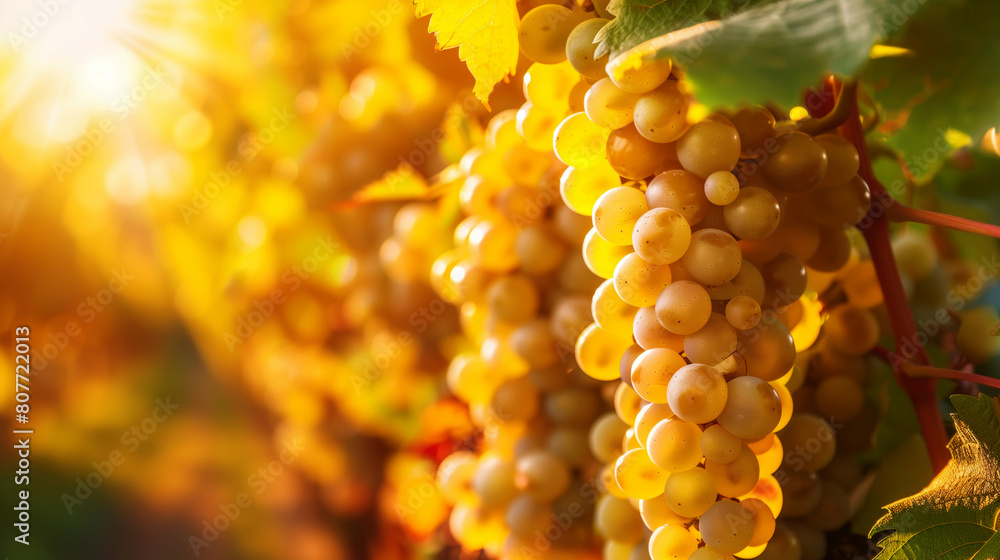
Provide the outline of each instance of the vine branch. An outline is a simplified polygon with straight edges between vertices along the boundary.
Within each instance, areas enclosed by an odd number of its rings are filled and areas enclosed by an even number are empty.
[[[841,92],[837,97],[833,108],[823,116],[806,120],[800,124],[800,131],[813,136],[819,135],[837,128],[843,125],[851,115],[851,100],[856,99],[857,87],[856,79],[842,83]]]
[[[870,251],[884,299],[897,349],[912,346],[916,348],[909,360],[919,365],[930,366],[930,360],[926,350],[912,341],[918,340],[916,325],[907,301],[889,239],[889,220],[884,212],[874,212],[870,209],[867,219],[872,224],[862,231]],[[894,377],[907,394],[915,410],[932,465],[936,473],[940,472],[948,462],[947,436],[939,410],[935,390],[937,382],[935,378],[910,377],[901,370],[899,360],[892,360]],[[840,133],[854,144],[860,154],[860,164],[859,173],[869,186],[874,199],[884,199],[891,196],[875,176],[865,141],[857,103],[856,90],[849,90],[845,85],[836,105],[848,105],[849,116],[840,128]],[[849,97],[843,93],[853,92]]]
[[[980,222],[956,216],[915,208],[901,204],[893,204],[887,208],[887,215],[890,221],[897,222],[913,222],[948,228],[956,230],[984,235],[1000,239],[1000,226]]]

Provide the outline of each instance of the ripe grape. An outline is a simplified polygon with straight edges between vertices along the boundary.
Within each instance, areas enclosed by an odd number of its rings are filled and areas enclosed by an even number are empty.
[[[649,140],[660,143],[670,143],[678,140],[687,130],[687,115],[688,107],[687,96],[680,88],[676,80],[667,80],[657,88],[639,97],[634,106],[634,115],[636,128],[642,136]]]
[[[677,151],[678,159],[685,169],[704,179],[718,171],[731,171],[739,159],[740,151],[740,140],[736,129],[732,126],[722,122],[704,121],[690,127],[677,141]]]
[[[665,208],[654,208],[643,214],[636,222],[632,234],[632,244],[636,252],[643,260],[656,265],[666,265],[676,261],[682,257],[690,244],[692,235],[690,226],[683,216],[677,211]]]
[[[601,17],[586,20],[576,26],[568,36],[565,47],[568,60],[575,70],[581,75],[592,80],[599,80],[606,77],[605,66],[608,61],[608,54],[597,58],[595,54],[597,46],[594,42],[595,35],[610,21]]]
[[[634,110],[639,96],[622,90],[612,82],[610,78],[604,77],[592,85],[586,93],[584,104],[586,115],[597,125],[612,130],[619,129],[632,123],[634,118]]]

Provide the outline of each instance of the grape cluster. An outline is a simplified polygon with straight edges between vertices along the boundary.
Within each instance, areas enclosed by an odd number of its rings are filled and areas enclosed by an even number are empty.
[[[448,524],[453,537],[466,549],[485,549],[506,558],[529,558],[544,551],[546,557],[576,557],[593,547],[592,516],[598,490],[600,465],[588,444],[588,426],[609,414],[611,397],[603,383],[583,375],[576,366],[572,348],[583,327],[591,322],[590,296],[600,281],[587,268],[580,250],[590,223],[564,206],[558,196],[558,178],[563,166],[550,153],[529,147],[522,110],[500,111],[486,127],[484,145],[466,152],[450,179],[457,185],[457,202],[462,218],[454,228],[453,246],[439,255],[430,266],[431,285],[442,299],[458,308],[464,342],[447,367],[446,384],[451,394],[467,404],[478,436],[457,443],[440,464],[436,480],[452,510]],[[532,71],[532,78],[546,79]]]
[[[594,40],[612,16],[598,5],[596,14],[545,3],[525,14],[520,31],[521,53],[534,62],[523,75],[525,102],[518,110],[499,112],[488,124],[484,145],[465,154],[454,177],[464,218],[455,229],[454,246],[432,264],[431,283],[443,298],[459,307],[464,333],[473,347],[454,357],[446,377],[450,391],[466,403],[484,434],[482,444],[451,454],[439,467],[438,482],[453,505],[450,530],[465,548],[483,548],[507,558],[551,556],[533,540],[577,502],[588,484],[601,490],[551,550],[578,552],[593,548],[590,519],[606,560],[817,559],[826,554],[826,533],[845,526],[852,513],[847,497],[864,475],[854,456],[869,447],[878,409],[865,393],[871,353],[885,328],[876,274],[854,228],[872,204],[868,186],[858,174],[860,158],[852,143],[835,134],[807,135],[788,114],[758,106],[705,115],[693,100],[681,69],[661,58],[607,73],[607,56],[598,56]]]

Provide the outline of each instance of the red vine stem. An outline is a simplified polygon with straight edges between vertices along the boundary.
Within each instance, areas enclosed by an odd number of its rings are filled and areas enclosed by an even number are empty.
[[[1000,239],[1000,226],[980,222],[956,216],[911,207],[896,203],[889,206],[887,210],[887,217],[894,222],[914,222],[934,226],[944,227],[961,231],[985,235]]]
[[[986,376],[957,370],[909,364],[902,364],[901,369],[908,375],[915,378],[944,378],[970,382],[977,384],[984,385],[1000,389],[1000,379],[993,378]]]
[[[873,204],[863,222],[872,224],[862,231],[870,251],[889,317],[897,351],[902,348],[916,348],[912,356],[902,357],[894,353],[888,357],[897,383],[904,389],[914,407],[934,472],[940,472],[948,462],[947,437],[935,395],[936,379],[911,377],[902,372],[900,366],[908,360],[924,366],[930,366],[930,360],[924,348],[917,343],[917,329],[904,292],[898,269],[891,248],[886,207],[893,207],[899,204],[884,204],[891,201],[891,196],[875,176],[865,142],[856,97],[850,100],[851,109],[849,118],[840,128],[840,134],[854,144],[860,155],[859,173],[871,188]]]

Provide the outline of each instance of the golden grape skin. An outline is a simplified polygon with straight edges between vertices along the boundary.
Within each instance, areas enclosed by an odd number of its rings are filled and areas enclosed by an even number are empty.
[[[664,490],[664,495],[671,509],[680,516],[687,517],[697,517],[701,515],[716,501],[717,491],[714,480],[703,468],[696,467],[685,471],[671,474],[667,479]]]
[[[730,120],[738,132],[743,152],[748,155],[754,155],[764,149],[766,141],[774,137],[775,117],[764,107],[756,106],[740,109]]]
[[[521,52],[529,59],[540,64],[556,64],[566,60],[566,43],[569,36],[575,27],[584,17],[582,10],[578,12],[556,4],[546,4],[537,7],[526,13],[521,19],[518,32],[518,41]]]
[[[583,245],[583,253],[585,262],[588,269],[599,277],[605,279],[613,278],[614,271],[620,261],[627,255],[631,253],[631,248],[627,245],[615,245],[608,242],[598,234],[596,229],[592,228],[585,238]]]
[[[577,361],[583,371],[592,378],[604,381],[616,379],[620,377],[618,366],[621,354],[629,345],[630,341],[624,339],[620,334],[616,335],[603,330],[595,323],[584,330],[576,341],[575,350]]]
[[[748,374],[762,379],[766,381],[771,381],[781,378],[795,363],[795,349],[793,340],[787,328],[778,321],[762,321],[750,331],[742,331],[738,332],[739,344],[738,352],[747,360]]]
[[[726,406],[716,419],[729,433],[746,440],[755,440],[766,436],[776,428],[781,416],[781,405],[779,397],[768,383],[758,378],[747,376],[731,379],[728,383],[729,398]]]
[[[702,459],[699,443],[703,432],[697,425],[675,418],[669,418],[660,421],[650,430],[646,442],[646,450],[653,462],[669,472],[681,472],[697,466]]]
[[[597,533],[605,539],[623,542],[638,542],[642,537],[642,521],[638,511],[627,500],[609,496],[601,496],[598,500],[594,512],[594,522]]]
[[[602,18],[592,18],[584,21],[576,26],[568,36],[565,47],[567,58],[575,70],[584,77],[593,80],[599,80],[606,77],[605,66],[610,58],[608,53],[599,58],[594,55],[598,44],[593,43],[596,35],[610,20]]]
[[[754,531],[753,514],[742,506],[735,502],[724,500],[713,504],[702,516],[699,526],[705,543],[714,550],[730,554],[738,552],[749,544],[753,536]]]
[[[559,160],[568,166],[577,167],[586,167],[599,163],[607,158],[605,151],[610,131],[595,124],[589,119],[585,113],[580,112],[568,116],[555,128],[553,144],[554,151]]]
[[[686,281],[679,281],[673,283],[664,290],[659,297],[655,306],[657,319],[663,327],[674,334],[683,335],[690,335],[702,328],[709,320],[712,308],[711,301],[706,290],[694,282]]]
[[[610,79],[605,77],[599,80],[588,89],[584,102],[585,111],[588,117],[596,124],[604,128],[611,130],[619,129],[633,123],[634,109],[639,98],[636,94],[626,92],[617,87]]]
[[[781,209],[775,197],[767,191],[758,187],[743,187],[734,201],[724,207],[724,216],[725,222],[734,235],[742,239],[755,240],[763,239],[771,235],[778,228],[781,217]]]
[[[704,192],[704,182],[694,174],[684,170],[670,170],[659,174],[650,182],[646,192],[647,202],[650,208],[668,208],[678,211],[692,225],[696,225],[701,221],[712,206]]]
[[[656,298],[672,282],[672,273],[669,265],[653,265],[642,259],[637,253],[633,252],[622,259],[616,267],[613,278],[616,290],[621,298],[632,305],[639,307],[644,307],[655,305]]]
[[[807,218],[813,222],[822,226],[835,227],[850,227],[855,225],[863,219],[867,213],[871,204],[871,194],[868,186],[860,176],[854,175],[842,184],[828,186],[822,185],[810,191],[806,211]]]
[[[600,196],[593,209],[593,220],[594,226],[600,236],[609,242],[616,245],[632,245],[632,232],[636,223],[640,217],[649,210],[645,195],[640,189],[629,186],[614,187]]]
[[[713,461],[706,461],[705,466],[706,471],[714,477],[720,495],[728,497],[738,497],[751,491],[756,484],[760,474],[759,467],[756,457],[750,449],[744,445],[735,459],[728,463],[717,463]]]
[[[633,324],[633,335],[638,345],[645,349],[658,348],[668,348],[678,352],[683,351],[683,344],[684,336],[673,333],[663,327],[657,317],[655,306],[649,306],[638,309]]]
[[[634,118],[636,127],[640,134],[649,140],[660,143],[668,143],[677,141],[687,130],[687,121],[688,103],[686,94],[680,89],[677,81],[667,80],[654,90],[642,95],[634,104]]]
[[[725,171],[717,171],[708,176],[705,181],[704,186],[705,195],[711,203],[720,206],[724,206],[736,200],[740,187],[738,180],[731,172]]]
[[[849,140],[836,134],[830,133],[817,136],[813,139],[826,151],[828,162],[827,171],[819,186],[832,186],[842,184],[849,180],[857,174],[860,166],[860,158],[857,150]]]
[[[560,183],[560,191],[563,202],[573,211],[580,215],[591,216],[595,205],[600,196],[611,189],[621,185],[620,177],[607,162],[600,162],[585,168],[568,167],[561,176]]]
[[[694,333],[685,337],[684,344],[685,354],[692,363],[701,363],[714,365],[722,361],[730,355],[737,349],[738,343],[736,331],[729,323],[724,316],[718,313],[712,313],[706,325]]]
[[[735,278],[739,271],[742,263],[742,252],[736,240],[727,232],[716,229],[702,229],[692,233],[688,249],[680,260],[689,274],[699,282],[707,286],[714,286],[724,284]]]
[[[742,449],[743,443],[741,439],[727,431],[720,424],[714,424],[706,428],[701,436],[700,445],[703,454],[707,460],[722,464],[726,464],[731,462],[736,459]]]
[[[669,58],[662,58],[645,62],[637,67],[619,68],[617,73],[610,75],[611,79],[623,90],[632,93],[641,94],[651,91],[666,81],[672,72],[672,64]]]
[[[725,316],[728,322],[735,328],[741,330],[747,330],[753,328],[759,321],[761,317],[761,309],[759,304],[750,297],[741,295],[733,298],[726,304],[725,312]]]
[[[629,497],[647,499],[655,497],[662,494],[664,485],[669,473],[652,462],[645,449],[635,449],[625,453],[617,459],[615,466],[615,479]]]
[[[565,117],[565,112],[551,112],[535,106],[530,102],[525,102],[517,112],[515,120],[516,131],[526,146],[540,152],[546,152],[550,150],[553,144],[555,130]]]
[[[704,121],[690,127],[677,141],[677,149],[678,159],[685,169],[704,179],[718,171],[731,171],[739,160],[740,152],[740,141],[736,128],[723,122]]]
[[[725,408],[728,398],[728,385],[720,372],[705,364],[694,363],[678,369],[671,377],[667,387],[668,403],[675,414],[683,420],[697,424],[703,424],[715,420]]]
[[[680,166],[674,157],[673,146],[650,141],[640,135],[633,124],[612,131],[607,138],[606,151],[607,160],[619,175],[624,178],[634,180],[639,180],[669,169],[676,169]]]
[[[777,188],[791,192],[799,192],[808,190],[819,184],[827,173],[828,159],[824,147],[807,134],[796,131],[777,139],[777,149],[767,155],[760,167],[765,178]]]
[[[691,230],[688,222],[680,213],[672,209],[662,208],[654,208],[643,214],[637,221],[632,232],[632,245],[637,253],[643,260],[656,265],[666,265],[674,262],[681,258],[690,245],[691,237]]]
[[[644,400],[654,403],[667,403],[667,388],[670,377],[679,369],[687,364],[676,351],[663,348],[655,348],[643,352],[636,358],[631,367],[630,380],[633,388]]]
[[[873,313],[866,309],[850,305],[842,305],[833,309],[824,325],[825,338],[832,348],[844,354],[860,356],[865,354],[871,350],[878,344],[879,330],[878,322]]]
[[[820,229],[820,243],[813,257],[805,263],[808,267],[819,272],[835,272],[844,266],[849,260],[851,253],[851,245],[849,237],[843,228],[838,227],[824,227]]]

